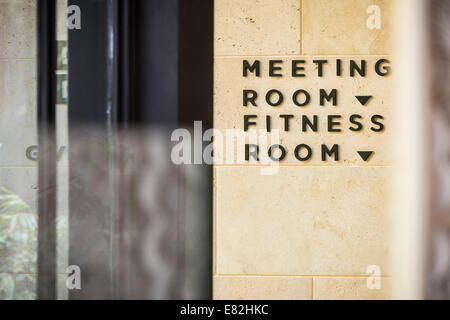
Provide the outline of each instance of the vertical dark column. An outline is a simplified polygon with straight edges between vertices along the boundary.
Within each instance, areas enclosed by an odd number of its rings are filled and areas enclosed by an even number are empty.
[[[69,5],[78,5],[81,10],[81,29],[69,30],[69,156],[70,174],[69,197],[69,264],[79,266],[81,270],[81,290],[70,290],[69,295],[70,299],[109,299],[113,297],[114,287],[113,273],[114,261],[113,239],[115,230],[115,222],[112,209],[114,205],[111,196],[111,182],[110,163],[111,159],[110,118],[114,115],[116,100],[115,85],[116,65],[114,20],[116,16],[113,8],[114,0],[69,0]]]
[[[214,17],[214,1],[193,0],[187,1],[179,0],[179,39],[178,44],[179,48],[178,81],[178,122],[180,126],[192,127],[195,121],[202,121],[203,131],[213,127],[213,39]],[[212,167],[204,165],[197,169],[205,183],[201,183],[202,199],[190,199],[195,202],[199,211],[197,218],[198,227],[190,231],[196,233],[197,237],[187,236],[191,238],[197,238],[195,246],[200,262],[193,268],[187,268],[187,276],[188,282],[192,282],[196,290],[195,298],[206,299],[211,299],[212,293]]]
[[[136,71],[135,50],[136,18],[136,0],[131,0],[125,1],[115,0],[115,11],[117,16],[114,21],[116,33],[116,52],[118,57],[117,62],[117,92],[118,96],[117,115],[117,119],[112,120],[122,129],[128,129],[130,124],[135,121],[135,89],[136,81],[135,77]]]
[[[202,120],[204,129],[212,128],[213,112],[213,42],[214,10],[213,5],[214,1],[192,0],[188,1],[180,1],[179,6],[179,82],[178,94],[179,92],[178,119],[180,124],[186,124],[192,126],[194,120]]]
[[[201,267],[185,272],[185,213],[156,206],[153,199],[142,199],[138,188],[142,186],[144,173],[152,170],[146,155],[149,141],[147,133],[158,128],[164,133],[181,123],[192,125],[194,120],[203,120],[205,130],[212,126],[212,42],[213,18],[212,1],[144,0],[69,0],[69,5],[79,5],[82,13],[82,29],[69,31],[69,111],[70,171],[69,264],[81,267],[82,289],[70,291],[70,299],[126,298],[179,298],[184,296],[180,287],[193,286],[204,286],[193,295],[197,298],[209,298],[211,294],[211,186],[205,193],[206,208],[198,216],[200,222],[207,221],[207,231],[200,223],[187,232],[192,234],[203,228],[198,243],[205,244],[200,249],[190,244],[202,261]],[[155,241],[159,241],[170,249],[154,252],[155,258],[170,263],[170,277],[162,281],[147,256]],[[119,160],[121,155],[127,155],[132,150],[142,160],[129,168]],[[155,197],[161,206],[171,200],[165,192]],[[166,233],[150,243],[148,233],[162,230]],[[168,221],[167,231],[153,223],[152,218]],[[161,187],[177,188],[159,176]],[[210,168],[206,169],[205,181],[210,182]],[[170,179],[178,173],[172,169]],[[194,202],[203,203],[199,196]],[[177,273],[172,277],[173,269]]]
[[[177,126],[177,90],[178,0],[131,0],[119,2],[119,11],[117,28],[118,40],[118,74],[117,85],[118,99],[116,124],[121,137],[126,143],[117,146],[118,154],[137,154],[141,160],[134,165],[117,164],[117,190],[120,233],[120,256],[119,297],[126,299],[140,299],[171,298],[176,296],[167,288],[173,288],[175,280],[169,271],[170,276],[161,287],[157,286],[162,283],[157,279],[160,275],[148,265],[147,256],[153,245],[146,242],[146,235],[151,232],[153,237],[156,230],[152,229],[151,216],[168,221],[173,234],[176,228],[169,210],[158,212],[153,201],[144,201],[140,197],[142,185],[141,178],[148,172],[154,170],[154,164],[146,160],[146,154],[150,152],[148,144],[153,132]],[[175,264],[178,262],[172,257],[173,251],[169,250],[160,255],[158,251],[153,253],[155,261],[165,262],[166,258]],[[165,237],[162,235],[154,240],[164,242]],[[161,197],[155,197],[162,203]],[[161,179],[155,175],[154,179]]]
[[[112,85],[112,73],[115,56],[113,47],[114,39],[114,31],[110,22],[109,23],[113,0],[98,0],[94,1],[84,0],[69,0],[68,5],[77,5],[81,10],[81,29],[69,30],[69,121],[74,127],[87,126],[107,127],[108,108],[110,104]]]
[[[132,225],[135,219],[133,207],[132,193],[134,188],[125,164],[120,160],[133,149],[129,144],[134,142],[130,138],[136,117],[135,113],[136,79],[135,43],[136,31],[136,0],[125,1],[114,0],[114,20],[115,40],[116,67],[115,88],[117,102],[112,115],[111,124],[116,140],[111,147],[115,149],[114,156],[112,160],[113,169],[116,173],[113,188],[115,205],[114,214],[117,224],[117,239],[114,248],[115,263],[114,274],[115,287],[114,294],[114,299],[131,299],[140,297],[138,289],[142,287],[142,282],[135,267],[135,258],[128,245],[135,242],[136,232]]]
[[[55,133],[56,77],[56,5],[54,0],[39,0],[37,8],[38,70],[38,133],[40,155],[39,156],[38,179],[39,192],[38,199],[38,279],[37,294],[39,300],[51,300],[56,299],[56,137]]]
[[[136,0],[136,10],[135,21],[136,33],[135,37],[136,51],[135,59],[136,67],[136,124],[144,126],[152,125],[163,126],[176,126],[177,122],[178,85],[178,34],[179,30],[178,15],[178,0]],[[188,3],[191,1],[179,1]]]

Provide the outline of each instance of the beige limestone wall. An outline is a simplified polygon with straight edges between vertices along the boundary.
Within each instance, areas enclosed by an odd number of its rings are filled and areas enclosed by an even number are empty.
[[[216,129],[244,128],[244,115],[256,115],[256,129],[265,129],[265,116],[271,115],[273,128],[283,128],[279,114],[295,114],[288,132],[280,131],[280,142],[287,150],[286,158],[280,162],[278,172],[272,175],[261,175],[261,165],[257,163],[230,164],[216,163],[214,169],[214,299],[387,299],[391,297],[388,261],[390,246],[388,239],[389,221],[388,203],[392,178],[393,153],[392,148],[393,107],[392,76],[378,76],[373,67],[379,59],[390,59],[392,0],[215,0],[215,58],[214,125]],[[319,132],[302,132],[300,115],[319,115]],[[270,106],[263,100],[267,91],[275,88],[282,92],[286,98],[278,108]],[[305,107],[298,107],[290,99],[296,89],[304,89],[311,93],[311,102]],[[339,161],[330,158],[323,162],[319,153],[322,144],[339,145]],[[338,91],[336,107],[330,104],[319,105],[319,88]],[[311,146],[313,154],[309,161],[301,162],[294,157],[295,146],[301,143]],[[350,60],[367,60],[366,77],[349,75]],[[261,62],[261,76],[243,76],[243,60]],[[292,60],[305,60],[305,78],[294,78],[290,76]],[[283,76],[277,78],[268,76],[268,60],[282,60]],[[341,132],[327,132],[327,115],[342,115]],[[258,94],[258,106],[243,106],[243,89],[254,89]],[[360,114],[365,129],[357,132],[349,130],[351,114]],[[370,130],[372,115],[383,115],[384,130],[377,132]],[[329,61],[322,77],[317,76],[317,67],[312,61],[323,58]],[[380,28],[369,28],[368,21],[379,8]],[[335,75],[335,59],[342,60],[343,75]],[[365,162],[356,151],[374,151],[373,155]],[[371,95],[372,99],[364,106],[354,96]],[[380,276],[367,274],[370,265],[380,271]],[[379,281],[380,286],[367,286]]]

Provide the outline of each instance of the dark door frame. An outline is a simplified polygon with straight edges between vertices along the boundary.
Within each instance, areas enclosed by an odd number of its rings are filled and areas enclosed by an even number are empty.
[[[69,4],[81,7],[82,19],[82,30],[69,30],[69,145],[74,145],[80,136],[80,130],[94,126],[107,146],[111,147],[110,130],[128,130],[136,126],[150,126],[162,123],[175,127],[192,125],[194,120],[202,120],[205,130],[212,127],[213,57],[213,1],[145,0],[69,0]],[[56,299],[56,171],[55,103],[56,99],[56,0],[38,0],[38,103],[39,145],[41,151],[39,159],[39,202],[38,299]],[[114,241],[111,237],[95,233],[106,225],[115,225],[112,203],[100,204],[94,208],[79,205],[89,201],[89,194],[80,191],[83,187],[96,185],[99,179],[85,174],[84,159],[80,159],[80,151],[69,149],[70,182],[69,193],[69,265],[73,263],[81,267],[83,275],[94,274],[84,284],[83,290],[70,290],[69,299],[109,299],[122,297],[121,276],[117,274],[117,264],[121,257],[114,256]],[[212,266],[212,219],[210,214],[208,224],[210,228],[209,237],[210,246],[204,257],[211,264],[210,272],[203,275],[210,280],[209,288],[204,291],[204,298],[211,298]],[[92,251],[92,243],[97,241],[111,247],[109,252]],[[106,163],[113,161],[106,153],[100,152],[92,156],[98,161]],[[110,173],[106,170],[98,173],[101,181],[112,185]],[[96,149],[86,141],[86,150]],[[117,185],[127,190],[118,180]],[[211,196],[206,201],[211,205]],[[92,264],[94,254],[96,263]]]

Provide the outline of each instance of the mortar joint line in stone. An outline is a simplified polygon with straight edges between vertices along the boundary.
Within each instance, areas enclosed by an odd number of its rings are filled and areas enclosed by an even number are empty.
[[[381,53],[377,54],[250,54],[228,55],[215,55],[214,58],[233,58],[256,57],[264,57],[268,58],[275,57],[288,57],[286,58],[293,57],[330,57],[332,58],[337,57],[381,57],[379,56],[387,57],[391,57],[393,54],[385,53]]]
[[[373,276],[369,274],[347,275],[298,275],[292,274],[294,275],[288,274],[289,275],[283,274],[216,274],[213,276],[217,278],[220,277],[242,277],[255,278],[262,277],[260,278],[267,277],[292,278],[360,278],[364,279]],[[385,279],[389,279],[393,277],[390,275],[380,275],[379,277]]]
[[[260,168],[283,167],[300,167],[309,168],[314,167],[321,168],[319,167],[331,168],[335,167],[336,168],[390,168],[394,166],[392,165],[313,165],[291,164],[281,164],[274,166],[269,165],[251,164],[213,164],[215,168],[226,167],[245,167]]]

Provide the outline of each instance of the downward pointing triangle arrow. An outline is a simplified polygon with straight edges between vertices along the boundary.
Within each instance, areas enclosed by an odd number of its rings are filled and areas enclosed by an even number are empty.
[[[372,97],[373,96],[356,96],[357,100],[361,103],[361,105],[365,106]]]
[[[374,152],[372,151],[358,151],[358,153],[363,160],[367,162],[371,156],[372,156]]]

